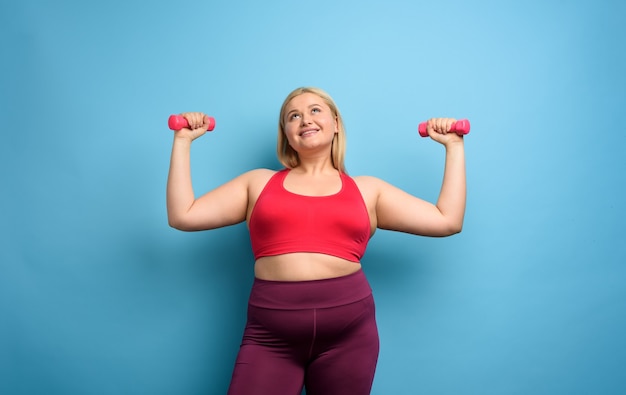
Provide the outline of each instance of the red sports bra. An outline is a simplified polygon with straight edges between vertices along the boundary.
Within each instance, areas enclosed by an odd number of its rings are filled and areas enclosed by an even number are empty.
[[[370,222],[366,205],[356,184],[348,175],[341,173],[342,188],[338,193],[326,196],[307,196],[289,192],[284,188],[283,182],[290,169],[284,169],[274,174],[263,189],[252,211],[249,222],[249,230],[253,253],[256,259],[261,257],[300,252],[320,253],[339,257],[354,262],[359,262],[363,255],[370,237]]]

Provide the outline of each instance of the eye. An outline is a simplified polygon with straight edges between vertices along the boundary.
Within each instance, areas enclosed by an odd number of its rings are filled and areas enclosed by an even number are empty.
[[[300,114],[296,113],[292,113],[289,117],[289,121],[290,120],[296,119],[300,117]]]
[[[317,107],[315,107],[310,111],[313,113],[317,113],[321,112],[321,109]]]

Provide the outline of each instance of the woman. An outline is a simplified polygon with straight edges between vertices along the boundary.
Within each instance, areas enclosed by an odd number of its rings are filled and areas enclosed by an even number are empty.
[[[247,172],[198,198],[194,196],[190,172],[190,146],[193,140],[203,135],[208,127],[208,117],[201,113],[184,113],[190,126],[175,133],[167,189],[168,221],[175,228],[187,231],[208,230],[247,221],[255,260],[255,276],[248,307],[248,319],[229,390],[230,395],[255,394],[299,395],[304,385],[308,395],[370,394],[378,355],[378,335],[371,289],[361,269],[360,261],[369,239],[378,228],[426,236],[446,236],[461,232],[466,199],[464,145],[462,136],[449,132],[454,119],[438,118],[428,120],[427,131],[432,139],[446,147],[445,171],[441,191],[436,205],[417,198],[379,179],[367,176],[349,177],[344,168],[345,133],[341,115],[331,97],[318,88],[298,88],[288,95],[281,107],[278,132],[278,156],[285,169],[278,171],[258,169]]]

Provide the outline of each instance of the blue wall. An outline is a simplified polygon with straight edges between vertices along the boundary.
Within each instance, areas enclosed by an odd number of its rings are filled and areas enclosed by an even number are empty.
[[[440,145],[417,136],[417,123],[432,116],[468,117],[474,128],[466,140],[469,195],[464,233],[443,240],[379,231],[363,262],[376,296],[382,349],[373,394],[619,394],[626,392],[626,250],[623,233],[626,174],[624,112],[626,104],[626,7],[622,1],[440,1],[320,2],[264,1],[101,2],[24,0],[0,5],[1,77],[0,210],[0,394],[224,394],[242,333],[253,262],[245,225],[199,233],[181,233],[166,226],[165,187],[172,136],[165,123],[170,112],[207,111],[217,117],[217,129],[193,144],[192,161],[195,189],[200,194],[252,167],[279,167],[274,154],[277,113],[285,95],[298,85],[316,85],[328,90],[338,103],[348,126],[348,171],[377,176],[433,202],[440,188],[444,153]]]

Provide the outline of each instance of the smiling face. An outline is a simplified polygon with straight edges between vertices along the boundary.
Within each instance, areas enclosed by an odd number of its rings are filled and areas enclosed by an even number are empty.
[[[277,153],[279,161],[287,168],[297,167],[300,163],[299,152],[316,149],[322,150],[325,144],[331,158],[333,166],[340,171],[345,173],[344,161],[345,153],[345,132],[342,117],[334,101],[330,95],[321,89],[313,87],[302,87],[294,90],[286,97],[281,108],[279,119],[277,145]]]
[[[334,136],[338,131],[338,124],[336,115],[320,96],[312,93],[304,93],[291,99],[285,108],[284,123],[284,132],[290,146],[296,151],[320,149],[330,149]]]

